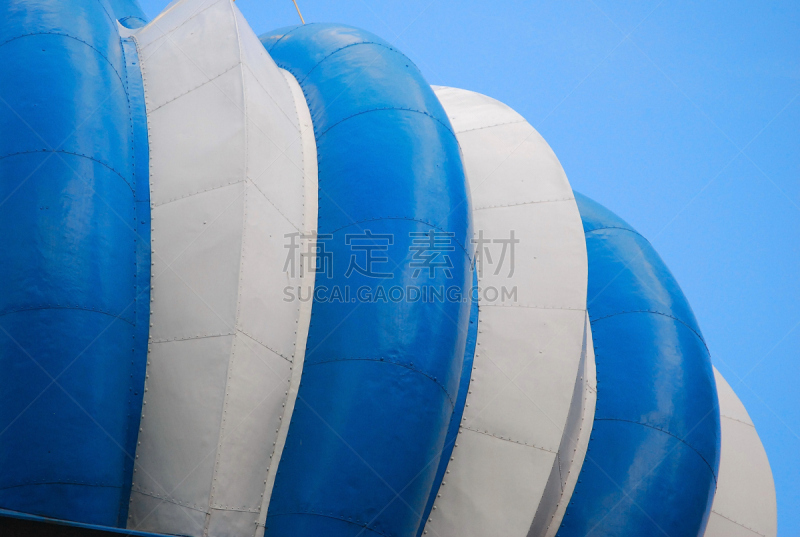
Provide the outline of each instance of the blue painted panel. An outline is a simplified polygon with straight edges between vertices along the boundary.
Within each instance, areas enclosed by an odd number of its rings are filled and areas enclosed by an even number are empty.
[[[273,34],[262,36],[262,42],[273,56],[287,57],[287,67],[303,86],[308,86],[306,93],[316,135],[319,137],[338,123],[354,114],[369,113],[376,110],[401,108],[425,114],[450,128],[449,120],[442,106],[415,65],[397,49],[377,36],[355,28],[336,25],[310,24],[287,29],[277,37]],[[295,45],[310,39],[314,41],[314,49]],[[326,88],[323,92],[314,82],[326,80]],[[347,99],[330,98],[347,91]],[[393,69],[392,77],[385,76],[387,66]],[[340,69],[343,63],[352,67],[347,70]]]
[[[3,471],[0,475],[0,504],[3,508],[69,520],[113,526],[117,524],[120,503],[123,499],[123,470],[130,460],[122,450],[127,434],[128,392],[131,370],[119,363],[132,354],[133,327],[124,320],[99,313],[66,308],[25,311],[0,317],[0,366],[3,372],[0,396],[0,461]]]
[[[592,319],[598,319],[624,311],[648,311],[668,314],[684,323],[702,337],[692,310],[674,277],[647,240],[620,218],[598,204],[583,197],[580,203],[585,232],[594,239],[588,247],[593,247],[592,255],[598,266],[608,267],[604,272],[614,270],[613,274],[609,275],[595,293],[590,292],[587,298],[590,304]],[[600,296],[596,297],[600,289],[604,289]]]
[[[594,423],[586,458],[558,536],[614,535],[631,536],[665,534],[676,537],[695,537],[704,533],[716,484],[720,435],[717,396],[708,352],[690,307],[674,278],[650,244],[617,216],[588,198],[575,193],[585,230],[589,265],[588,305],[596,357],[598,392]]]
[[[595,409],[595,420],[627,420],[664,431],[680,439],[696,451],[716,475],[720,436],[716,432],[719,421],[715,390],[710,389],[706,375],[709,357],[705,347],[696,334],[681,323],[665,316],[649,313],[629,313],[592,322],[594,344],[598,363],[609,355],[621,357],[625,364],[608,361],[609,366],[597,375],[601,382],[615,392],[600,398]]]
[[[376,36],[352,28],[329,25],[305,25],[279,40],[269,36],[261,38],[278,64],[296,75],[309,103],[317,141],[320,192],[318,227],[327,256],[318,256],[331,267],[318,273],[302,381],[269,508],[266,535],[353,535],[362,530],[391,535],[414,535],[419,528],[434,482],[459,391],[471,310],[468,290],[471,282],[469,199],[457,141],[435,95],[410,61]],[[446,242],[449,266],[433,270],[414,270],[415,245],[433,232]],[[391,300],[391,289],[411,287],[455,290],[465,300]],[[390,237],[391,244],[381,238],[357,239],[359,245],[380,246],[371,276],[348,270],[353,260],[363,268],[367,254],[354,248],[353,237],[367,233]],[[349,288],[352,296],[331,300],[331,290]],[[381,300],[381,289],[389,295]]]
[[[344,25],[311,23],[312,24],[292,26],[276,29],[261,35],[259,38],[267,50],[273,57],[280,56],[283,61],[287,61],[286,68],[290,67],[295,71],[297,80],[302,81],[311,70],[335,51],[355,44],[372,42],[386,44],[381,38],[361,29]],[[314,47],[305,46],[308,39],[313,39]],[[282,46],[276,49],[277,43]],[[279,51],[282,47],[284,52]]]
[[[326,515],[389,535],[412,535],[416,532],[438,463],[452,409],[450,399],[442,396],[442,386],[413,369],[367,358],[360,360],[333,361],[304,368],[302,382],[269,509],[267,525],[269,535],[306,535],[299,530],[308,516]],[[347,535],[352,528],[340,534],[333,528],[312,535]],[[272,526],[276,518],[283,521],[282,526]]]
[[[376,219],[360,226],[356,225],[332,233],[331,239],[325,240],[325,248],[332,253],[333,274],[316,273],[316,289],[350,288],[350,301],[329,300],[323,303],[316,299],[313,306],[303,373],[316,364],[332,360],[377,359],[411,368],[433,381],[452,406],[456,400],[461,374],[470,310],[468,302],[424,301],[391,300],[388,295],[392,288],[418,287],[421,295],[423,286],[464,290],[467,296],[471,279],[470,263],[465,254],[457,245],[449,255],[454,266],[451,270],[452,278],[447,278],[443,270],[437,270],[434,279],[422,273],[417,278],[409,267],[414,239],[410,233],[427,234],[432,227],[414,220],[398,219]],[[353,254],[356,263],[365,264],[365,254],[351,248],[346,238],[363,235],[367,232],[392,236],[393,242],[387,251],[374,253],[386,258],[386,262],[374,263],[373,270],[387,274],[387,278],[373,278],[354,271],[347,276]],[[358,300],[358,289],[365,289],[363,296],[376,298],[363,303]],[[328,233],[320,217],[320,233]],[[386,290],[386,301],[378,294],[380,289]],[[324,193],[319,205],[326,205]],[[368,242],[378,245],[380,241],[376,239]],[[361,245],[368,241],[357,239]]]
[[[122,39],[125,62],[125,77],[131,122],[133,179],[135,195],[135,211],[136,275],[136,295],[134,309],[134,339],[140,343],[131,349],[131,375],[128,388],[127,432],[125,450],[129,454],[135,454],[142,409],[147,357],[147,343],[149,339],[151,258],[151,218],[149,168],[149,145],[143,81],[137,48],[132,38]],[[133,461],[128,461],[124,467],[123,490],[117,526],[126,527],[128,512],[133,473]]]
[[[64,36],[47,34],[31,36],[14,40],[0,47],[2,77],[0,81],[0,94],[9,104],[0,108],[0,126],[13,135],[0,137],[0,157],[5,158],[40,152],[59,151],[50,158],[59,161],[65,155],[93,161],[106,168],[132,194],[132,168],[127,164],[131,158],[130,130],[128,118],[128,107],[123,80],[112,66],[93,49],[82,43]],[[59,288],[48,288],[48,297]],[[86,293],[92,294],[92,289],[85,289]]]
[[[320,184],[325,183],[321,193],[320,222],[334,230],[353,223],[388,217],[414,218],[438,228],[458,233],[457,241],[463,246],[462,232],[469,225],[468,192],[458,181],[440,181],[440,177],[457,176],[463,172],[459,149],[444,109],[413,63],[383,40],[365,31],[343,26],[324,24],[309,24],[268,34],[260,38],[274,58],[300,81],[310,109],[318,146]],[[327,175],[334,177],[351,176],[351,181],[325,181]],[[408,176],[415,176],[414,189],[408,188]],[[382,131],[388,123],[392,125],[392,133]],[[300,46],[311,41],[315,46]]]
[[[141,81],[130,77],[125,63],[137,64],[133,48],[125,58],[111,9],[106,2],[28,1],[4,3],[0,9],[0,121],[0,185],[2,246],[7,255],[0,272],[0,421],[0,507],[70,520],[111,526],[124,524],[141,403],[149,318],[149,189],[147,141]],[[135,12],[135,3],[119,1],[118,10]]]
[[[466,231],[469,225],[467,209],[470,205],[463,188],[454,181],[441,181],[442,177],[457,177],[463,173],[459,150],[454,137],[446,127],[424,115],[406,111],[386,110],[379,113],[359,115],[339,124],[318,140],[320,195],[320,228],[331,232],[356,224],[356,229],[369,227],[374,220],[389,218],[418,222],[429,229],[454,233],[453,242],[465,255],[469,247]],[[379,136],[387,123],[392,124],[392,133]],[[417,178],[411,191],[408,184],[408,176]],[[331,177],[350,177],[350,181],[327,180]]]
[[[592,439],[570,504],[557,535],[604,536],[703,536],[714,491],[712,475],[706,464],[695,451],[673,436],[640,425],[622,421],[596,421],[593,426]]]
[[[70,0],[66,1],[46,0],[15,0],[0,3],[0,20],[2,24],[0,31],[0,46],[19,39],[37,39],[33,36],[58,36],[84,46],[91,50],[106,62],[118,76],[122,76],[123,59],[119,45],[114,12],[109,3],[103,0]],[[48,52],[46,43],[53,43],[45,41],[40,52],[52,54],[56,53],[58,45],[51,45]],[[134,4],[128,0],[119,0],[120,12],[124,11],[122,4]],[[38,64],[44,55],[29,57],[38,59],[32,63]],[[11,59],[12,55],[4,52],[4,59]],[[37,65],[29,65],[27,69],[36,69]]]

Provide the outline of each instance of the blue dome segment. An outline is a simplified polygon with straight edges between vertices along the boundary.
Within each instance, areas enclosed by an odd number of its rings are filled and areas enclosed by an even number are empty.
[[[397,219],[381,219],[357,226],[352,226],[331,234],[331,238],[321,241],[331,254],[329,261],[333,274],[316,273],[315,296],[304,364],[303,383],[307,380],[308,368],[335,360],[377,360],[398,365],[416,372],[440,387],[440,391],[453,408],[458,395],[470,313],[469,302],[460,302],[461,296],[468,295],[472,276],[467,255],[456,246],[448,255],[454,268],[448,270],[453,277],[448,278],[444,270],[436,268],[434,279],[422,272],[415,278],[416,264],[411,262],[421,238],[429,237],[432,228],[419,222]],[[363,246],[377,247],[373,256],[388,260],[371,264],[373,273],[384,276],[377,278],[358,273],[355,267],[366,266],[366,253],[357,249]],[[334,289],[349,290],[349,295],[340,300],[334,293]],[[320,202],[320,212],[326,208],[324,193]],[[320,226],[320,234],[326,234],[326,230]]]
[[[331,203],[320,207],[320,228],[331,230],[380,218],[414,219],[456,233],[461,248],[468,249],[464,231],[469,226],[468,191],[459,181],[442,181],[438,178],[464,175],[457,143],[449,121],[439,101],[414,64],[405,56],[377,36],[351,27],[328,24],[308,24],[271,33],[261,37],[262,42],[278,64],[292,73],[300,82],[310,110],[318,146],[320,182],[323,198],[328,197]],[[351,176],[350,182],[325,181],[326,174]],[[392,133],[379,131],[387,124],[394,126]],[[413,186],[406,181],[408,176],[416,177]],[[376,178],[379,174],[381,188],[376,188]]]
[[[142,412],[150,325],[151,245],[151,215],[149,173],[149,144],[143,80],[136,43],[130,37],[121,40],[125,61],[125,79],[130,115],[135,217],[134,225],[136,249],[136,282],[134,312],[134,333],[132,337],[137,343],[131,350],[131,367],[128,385],[128,411],[126,415],[127,425],[125,452],[130,455],[135,454],[139,430],[140,416]],[[118,527],[125,527],[128,519],[129,500],[133,476],[133,460],[126,460],[124,468],[123,491],[118,519]]]
[[[622,312],[652,312],[670,316],[695,332],[702,342],[702,335],[690,306],[674,277],[647,240],[622,219],[594,201],[582,196],[580,200],[580,207],[585,233],[597,240],[592,244],[602,245],[595,249],[593,256],[604,265],[617,267],[617,272],[604,279],[602,286],[593,291],[590,287],[587,299],[593,305],[590,314],[592,321]],[[596,301],[594,295],[601,295]]]
[[[632,423],[621,421],[595,421],[588,451],[579,478],[557,536],[586,536],[590,535],[639,536],[667,535],[671,537],[702,536],[710,510],[715,486],[706,464],[691,448],[673,436]]]
[[[319,24],[278,31],[261,38],[274,60],[298,79],[309,105],[316,136],[319,171],[319,266],[302,380],[271,499],[266,525],[266,535],[350,535],[363,529],[389,535],[415,535],[432,490],[438,488],[437,470],[460,389],[471,310],[470,204],[458,144],[440,103],[410,60],[375,36],[354,28]],[[435,241],[441,255],[432,270],[415,267],[427,254],[421,251],[426,240]],[[372,248],[377,262],[365,273],[366,253],[358,248]],[[350,288],[351,297],[333,300],[332,290]],[[399,296],[417,287],[418,297]]]
[[[147,347],[149,308],[150,229],[147,137],[142,85],[130,79],[128,62],[135,66],[133,74],[138,75],[138,62],[124,51],[109,4],[102,2],[34,1],[5,3],[0,9],[0,123],[4,132],[0,139],[0,223],[4,250],[13,254],[0,269],[0,364],[6,373],[0,383],[0,463],[5,470],[0,477],[0,507],[70,520],[107,525],[124,525],[141,403]]]
[[[720,425],[716,390],[708,352],[690,308],[676,281],[650,244],[622,220],[596,202],[575,193],[585,230],[589,265],[588,307],[594,342],[598,384],[597,403],[591,439],[580,477],[559,531],[560,536],[586,535],[594,530],[619,535],[646,535],[658,533],[658,527],[670,535],[694,537],[703,533],[714,494],[719,458]]]
[[[43,38],[70,40],[87,47],[107,62],[115,74],[122,76],[123,61],[117,33],[114,12],[110,4],[103,0],[87,1],[21,0],[3,2],[0,6],[0,20],[2,24],[0,31],[0,47],[18,39],[30,40],[42,46],[31,49],[41,54],[25,58],[30,60],[29,69],[35,69],[37,63],[41,63],[43,51],[51,56],[58,53],[59,47],[51,46],[49,52]],[[12,54],[4,53],[5,58],[10,58]],[[128,3],[120,0],[119,4]],[[55,70],[52,75],[59,73]]]
[[[718,465],[720,435],[716,386],[707,349],[693,313],[677,282],[650,243],[618,217],[600,205],[579,194],[575,194],[586,232],[590,276],[587,299],[596,347],[613,342],[615,347],[600,351],[598,362],[607,351],[621,356],[620,366],[598,371],[598,379],[609,382],[611,388],[619,387],[613,398],[602,398],[597,404],[595,419],[624,419],[645,424],[672,434],[695,449],[715,473]],[[647,389],[630,390],[624,386],[638,380],[651,379]]]
[[[451,130],[450,122],[439,101],[414,63],[392,45],[372,33],[357,28],[334,24],[309,24],[278,30],[260,37],[261,41],[273,57],[280,57],[285,66],[303,86],[311,112],[316,135],[320,136],[339,122],[355,114],[391,109],[404,109],[430,116]],[[314,80],[326,80],[332,94],[316,91]],[[295,45],[313,40],[314,48]],[[392,77],[386,77],[387,68],[392,69]],[[336,97],[345,91],[347,96]],[[341,69],[346,64],[351,68]]]
[[[316,67],[335,52],[356,44],[373,43],[379,43],[388,47],[387,43],[379,37],[361,29],[344,25],[327,23],[312,23],[310,24],[285,27],[268,32],[260,36],[260,40],[270,54],[281,55],[280,49],[284,47],[287,62],[287,66],[300,82]],[[314,48],[302,45],[310,39],[314,41]],[[297,47],[296,43],[302,44]]]

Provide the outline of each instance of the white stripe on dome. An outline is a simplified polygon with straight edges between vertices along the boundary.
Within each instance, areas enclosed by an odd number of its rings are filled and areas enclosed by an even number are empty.
[[[310,298],[315,286],[315,272],[306,269],[316,263],[313,254],[315,247],[306,238],[303,242],[303,252],[310,254],[308,258],[303,258],[304,272],[301,284],[304,295],[310,299],[300,303],[300,312],[296,337],[296,350],[293,365],[293,370],[282,420],[270,464],[255,535],[259,537],[263,535],[270,500],[277,470],[285,444],[302,374],[313,301]],[[281,69],[291,89],[297,112],[301,131],[305,185],[305,215],[304,228],[309,235],[315,233],[317,225],[318,193],[318,176],[316,142],[310,112],[301,88],[294,76],[286,70]]]
[[[557,459],[553,467],[530,529],[527,537],[554,537],[559,529],[579,476],[586,455],[592,428],[597,395],[595,358],[590,321],[587,313],[585,320],[584,345],[581,361],[566,426],[562,438]]]
[[[721,420],[721,451],[716,493],[704,537],[775,537],[777,533],[777,513],[775,489],[771,469],[763,446],[747,411],[730,386],[715,368],[714,372],[719,397]]]
[[[304,284],[299,268],[299,249],[294,273],[286,266],[288,234],[310,232],[309,222],[316,222],[316,167],[304,173],[307,160],[292,89],[231,0],[184,0],[174,3],[150,24],[135,32],[144,80],[149,129],[153,276],[150,335],[145,400],[137,450],[129,522],[129,528],[185,535],[255,535],[271,456],[284,417],[293,364],[303,360],[300,333],[307,330],[308,317],[299,301],[285,302],[284,287]]]
[[[508,240],[513,230],[516,238],[514,275],[509,276],[509,262],[495,275],[503,243],[489,243],[494,264],[490,266],[484,250],[479,282],[481,288],[516,289],[516,298],[507,297],[492,301],[481,295],[478,340],[469,393],[456,446],[424,532],[443,537],[461,537],[493,535],[527,536],[552,473],[570,467],[569,474],[578,474],[572,466],[589,441],[585,425],[593,420],[593,395],[578,377],[587,375],[594,365],[581,369],[582,358],[593,361],[593,353],[584,353],[584,333],[590,329],[586,320],[587,256],[581,219],[565,172],[545,140],[518,114],[497,100],[472,92],[451,88],[434,88],[456,131],[470,185],[476,238]],[[550,511],[560,508],[562,489],[570,485],[560,480],[547,491]],[[579,408],[570,413],[574,398]],[[576,383],[581,396],[575,397]]]

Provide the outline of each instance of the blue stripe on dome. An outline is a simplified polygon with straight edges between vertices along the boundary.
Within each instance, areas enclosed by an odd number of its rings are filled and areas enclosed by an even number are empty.
[[[3,3],[0,11],[0,123],[4,132],[0,139],[0,225],[5,231],[0,240],[8,261],[0,266],[0,365],[3,371],[0,390],[0,508],[107,526],[124,525],[141,404],[149,322],[149,162],[141,80],[134,80],[135,47],[123,52],[115,18],[120,16],[106,2],[51,1]],[[117,1],[116,11],[125,12],[126,1]],[[131,1],[131,14],[139,9]]]
[[[588,309],[592,326],[597,372],[597,403],[591,437],[578,482],[557,535],[562,537],[583,536],[593,533],[629,536],[665,534],[676,537],[703,535],[713,498],[719,461],[720,432],[718,403],[710,358],[693,313],[675,279],[648,241],[610,211],[593,201],[575,193],[585,230],[589,265]]]
[[[131,118],[136,220],[134,226],[136,234],[136,276],[135,333],[133,337],[138,343],[131,354],[131,380],[128,389],[127,437],[124,445],[126,453],[132,456],[136,450],[143,399],[149,335],[150,308],[151,248],[151,217],[149,171],[149,144],[143,79],[136,44],[132,38],[124,38],[122,42],[126,64],[126,82]],[[126,462],[118,523],[118,527],[126,527],[133,474],[133,460]]]
[[[451,288],[464,295],[471,283],[469,198],[458,145],[442,106],[415,66],[392,46],[363,30],[333,25],[312,24],[271,33],[260,39],[277,63],[297,77],[308,103],[315,131],[319,169],[319,204],[318,229],[324,249],[317,254],[320,261],[302,379],[269,507],[266,535],[348,536],[363,530],[364,534],[411,535],[418,531],[432,490],[460,386],[470,315],[470,301],[435,300],[430,289]],[[414,265],[426,256],[415,248],[432,236],[446,242],[451,266],[415,273]],[[347,276],[352,254],[363,269],[366,254],[352,245],[387,248],[373,253],[386,261],[376,262],[370,276],[353,271]],[[425,296],[413,301],[391,299],[392,288],[427,287]],[[350,288],[352,296],[343,302],[330,301],[332,288]],[[390,296],[385,301],[380,298],[381,288]]]

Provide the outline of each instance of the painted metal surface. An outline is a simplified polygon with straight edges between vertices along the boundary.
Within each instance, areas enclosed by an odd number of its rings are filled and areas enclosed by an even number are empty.
[[[90,2],[60,1],[8,1],[0,5],[0,138],[0,225],[3,229],[3,251],[12,253],[0,266],[0,366],[4,372],[0,388],[0,507],[74,521],[115,526],[125,518],[135,435],[141,404],[148,324],[149,251],[148,160],[141,84],[136,75],[136,51],[120,40],[116,19],[141,12],[134,1]]]
[[[552,537],[558,531],[575,487],[586,455],[592,428],[596,401],[596,373],[593,343],[590,322],[587,314],[585,321],[583,352],[567,421],[558,454],[528,534],[529,537]]]
[[[446,476],[449,463],[453,458],[453,453],[460,429],[469,389],[477,342],[478,329],[480,317],[479,304],[478,279],[477,271],[473,270],[472,302],[470,316],[469,327],[460,382],[455,407],[450,419],[445,442],[439,462],[432,489],[423,513],[422,520],[428,520],[438,495],[439,486]],[[417,536],[422,535],[425,528],[423,523],[417,531]]]
[[[467,90],[434,88],[452,122],[462,149],[474,206],[475,240],[507,240],[515,233],[515,259],[499,267],[500,249],[492,251],[491,244],[478,243],[478,278],[481,288],[516,290],[515,296],[482,301],[477,345],[470,386],[457,443],[425,531],[440,536],[527,535],[562,445],[573,432],[568,426],[576,380],[581,376],[586,323],[587,260],[581,220],[566,175],[547,143],[517,112],[493,99]],[[554,504],[559,498],[553,490]]]
[[[10,262],[0,265],[0,367],[0,514],[37,524],[42,515],[76,521],[70,528],[95,532],[114,525],[180,535],[305,535],[576,536],[581,535],[776,536],[775,487],[766,455],[745,408],[711,364],[700,330],[678,285],[649,243],[621,219],[585,197],[575,198],[557,158],[539,134],[510,107],[472,91],[429,87],[413,64],[393,46],[362,30],[336,25],[302,25],[256,37],[231,0],[176,0],[150,25],[135,0],[18,0],[0,5],[0,126],[0,196]],[[481,289],[470,300],[430,294],[440,286],[468,296],[470,284]],[[421,299],[391,298],[410,286],[423,291]],[[515,236],[508,258],[490,245]],[[419,264],[445,251],[446,266]]]
[[[284,301],[284,287],[300,285],[301,272],[286,265],[288,235],[306,233],[308,182],[316,179],[305,175],[303,146],[295,100],[287,80],[268,55],[231,0],[187,0],[175,2],[149,24],[132,33],[140,53],[146,98],[150,147],[152,222],[152,312],[144,410],[141,417],[129,518],[129,528],[187,535],[255,535],[272,452],[284,413],[296,352],[301,303]]]
[[[270,502],[264,535],[414,535],[432,489],[459,388],[470,316],[470,301],[370,300],[395,286],[453,287],[463,294],[471,285],[470,204],[457,142],[443,109],[415,66],[392,46],[364,31],[342,26],[310,24],[271,32],[260,39],[277,63],[297,77],[309,106],[317,143],[319,170],[319,233],[329,235],[326,245],[332,270],[316,274],[316,291],[350,288],[354,298],[359,287],[366,290],[359,301],[337,301],[315,296],[302,381]],[[412,263],[415,241],[435,233],[448,237],[450,270],[421,271],[415,277]],[[356,258],[362,270],[346,273],[357,250],[350,247],[356,235],[366,248],[387,246],[375,253],[381,260],[365,271],[366,258]]]
[[[718,371],[714,369],[719,400],[721,420],[721,450],[718,482],[711,513],[704,537],[775,537],[777,533],[777,509],[774,482],[769,462],[754,425],[745,408],[731,387]]]
[[[269,504],[274,486],[278,465],[284,449],[301,382],[313,302],[310,298],[314,288],[317,245],[315,241],[317,218],[318,174],[316,145],[310,113],[300,86],[292,74],[287,71],[282,70],[292,92],[298,116],[303,154],[303,166],[305,182],[305,203],[304,226],[306,237],[300,242],[303,254],[299,261],[300,266],[303,271],[298,298],[302,295],[308,298],[301,301],[296,336],[296,347],[289,389],[281,422],[271,459],[260,510],[256,537],[263,536]]]
[[[679,286],[651,245],[624,221],[592,200],[576,194],[584,225],[589,262],[588,310],[592,325],[597,371],[597,401],[593,429],[586,458],[558,535],[563,537],[594,534],[698,536],[703,534],[713,498],[719,461],[720,425],[716,389],[707,350],[693,314]]]
[[[122,41],[125,63],[125,76],[129,106],[131,110],[132,142],[134,165],[134,176],[137,187],[135,194],[136,220],[133,226],[136,234],[136,290],[135,329],[134,339],[139,342],[131,364],[132,368],[131,373],[132,385],[128,392],[128,422],[126,440],[124,447],[128,462],[125,467],[122,501],[117,524],[120,527],[126,527],[129,501],[132,484],[135,455],[139,429],[139,418],[142,412],[147,356],[147,342],[149,338],[151,267],[151,218],[149,176],[149,146],[144,88],[137,48],[132,38],[126,36]]]

